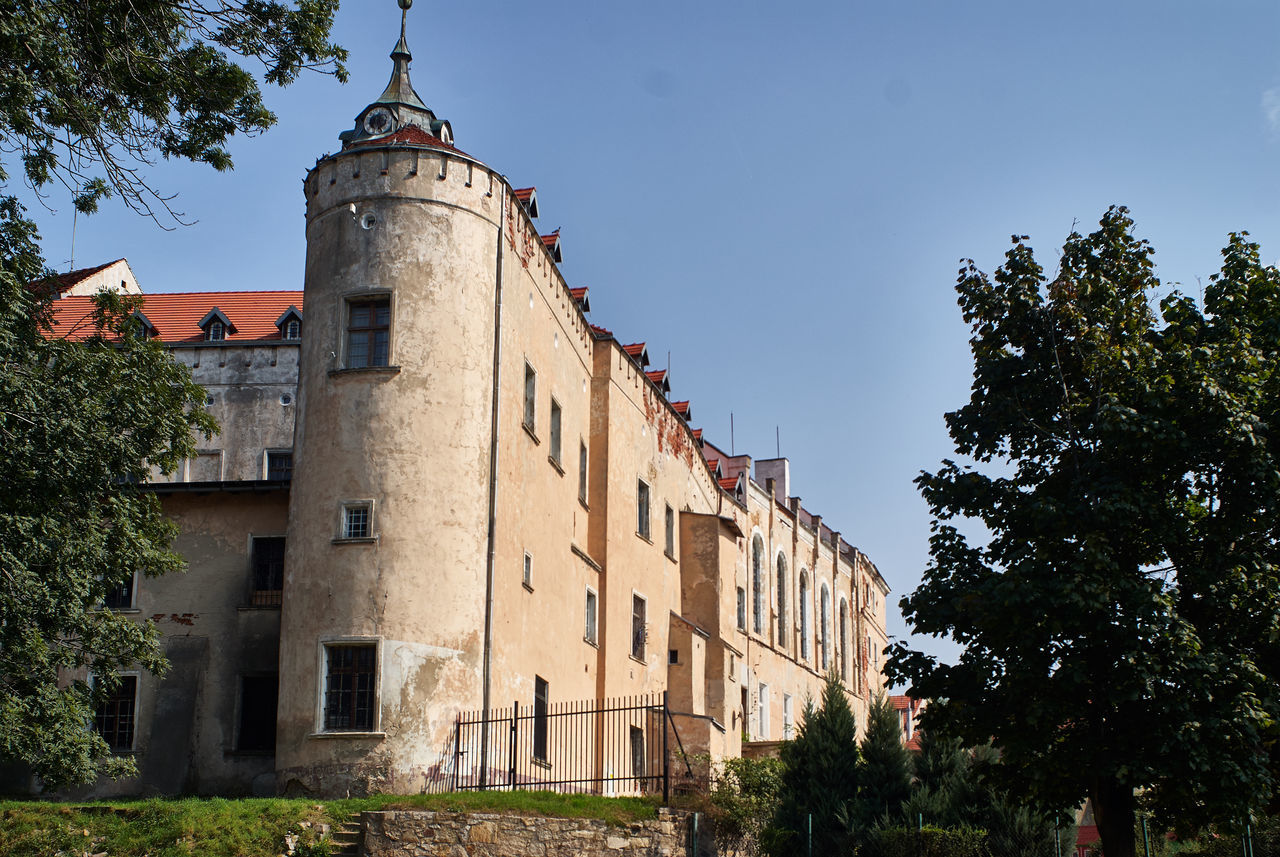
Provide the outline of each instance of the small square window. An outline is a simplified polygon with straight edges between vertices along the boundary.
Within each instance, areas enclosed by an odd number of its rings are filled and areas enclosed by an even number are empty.
[[[669,649],[669,664],[676,665],[680,664],[679,657],[679,649]]]
[[[118,610],[134,608],[134,598],[136,571],[125,579],[113,585],[106,593],[103,599],[103,606],[108,609]]]
[[[522,584],[528,589],[532,590],[532,558],[530,554],[525,552],[523,559]]]
[[[675,515],[674,510],[668,503],[665,507],[665,552],[668,557],[675,558]]]
[[[137,676],[131,675],[116,676],[117,685],[98,703],[95,713],[94,728],[104,739],[112,752],[120,753],[133,751],[134,745],[137,691]]]
[[[373,731],[375,724],[376,646],[372,643],[354,644],[330,644],[325,646],[326,657],[323,712],[325,731]]]
[[[266,457],[266,477],[268,481],[291,481],[293,460],[292,451],[281,451],[279,452],[267,452]]]
[[[366,503],[343,505],[342,539],[363,539],[370,538],[372,533],[371,522],[371,505]]]
[[[525,391],[523,425],[532,432],[536,430],[536,372],[526,361],[524,378],[525,384]]]
[[[347,345],[347,368],[386,367],[389,362],[389,338],[391,314],[389,296],[351,301],[348,306]]]
[[[597,615],[598,597],[596,592],[589,588],[586,590],[585,607],[585,627],[584,638],[588,643],[597,644]]]
[[[552,398],[550,408],[550,429],[549,433],[550,447],[549,455],[552,461],[559,465],[561,461],[561,432],[562,410],[558,402]]]
[[[642,480],[638,480],[637,487],[637,534],[646,539],[650,539],[650,512],[649,508],[650,498],[650,492],[649,485]]]

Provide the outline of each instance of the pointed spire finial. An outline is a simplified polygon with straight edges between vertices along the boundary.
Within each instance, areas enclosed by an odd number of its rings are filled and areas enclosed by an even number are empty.
[[[391,79],[378,102],[385,103],[403,103],[426,110],[426,106],[416,94],[409,79],[409,62],[413,59],[406,40],[407,12],[412,4],[412,0],[398,0],[402,13],[402,21],[400,37],[390,56],[393,60],[393,70]]]

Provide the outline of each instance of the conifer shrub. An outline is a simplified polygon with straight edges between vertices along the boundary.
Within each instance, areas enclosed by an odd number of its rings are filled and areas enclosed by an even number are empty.
[[[858,857],[988,857],[986,831],[969,828],[940,828],[927,826],[918,830],[905,827],[883,827],[870,832],[858,852]]]

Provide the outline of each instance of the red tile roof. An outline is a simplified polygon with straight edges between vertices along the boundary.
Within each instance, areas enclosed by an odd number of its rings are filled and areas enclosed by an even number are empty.
[[[405,144],[442,149],[471,157],[466,153],[415,125],[408,125],[391,134],[381,137],[358,141],[349,145],[347,149],[382,146],[394,144]]]
[[[156,294],[140,296],[143,302],[141,311],[154,327],[160,340],[167,343],[199,342],[205,338],[198,324],[214,307],[218,308],[234,326],[234,331],[227,331],[226,341],[280,340],[280,331],[275,325],[276,320],[292,305],[302,311],[303,291],[239,291]],[[94,307],[93,298],[86,296],[72,296],[60,300],[54,307],[53,335],[80,338],[88,335],[92,329],[90,318]]]
[[[670,392],[670,384],[668,378],[668,371],[664,369],[662,370],[646,371],[646,377],[662,390],[664,394]]]
[[[517,188],[513,190],[514,195],[522,202],[528,202],[533,197],[536,192],[536,187],[529,187],[527,188]]]
[[[738,484],[738,476],[730,477],[719,478],[718,481],[719,486],[724,490],[731,492],[736,491]]]
[[[633,343],[622,346],[623,350],[643,367],[649,365],[649,358],[647,352],[645,343]]]
[[[549,250],[554,261],[558,263],[562,262],[562,251],[560,245],[559,227],[553,232],[546,235],[540,235],[541,240],[545,247]]]
[[[56,284],[56,291],[61,294],[93,275],[121,261],[125,261],[123,257],[118,259],[95,266],[78,269],[65,273],[56,275],[52,278]]]
[[[583,287],[579,288],[570,288],[570,293],[575,302],[578,304],[584,313],[590,312],[590,306],[588,294],[588,288]]]
[[[687,420],[690,419],[691,412],[690,403],[689,401],[671,402],[672,409],[678,414]]]
[[[588,324],[593,333],[599,336],[606,337],[612,337],[613,333],[608,329],[596,324],[588,322]]]
[[[697,429],[692,429],[692,433],[695,439],[695,440],[702,442],[703,430],[699,428]]]

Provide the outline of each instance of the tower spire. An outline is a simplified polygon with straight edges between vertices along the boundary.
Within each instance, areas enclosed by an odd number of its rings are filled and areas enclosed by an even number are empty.
[[[393,60],[393,69],[391,77],[384,91],[375,103],[394,104],[404,104],[424,110],[428,109],[414,90],[410,80],[409,67],[412,57],[406,38],[407,13],[412,4],[412,0],[398,0],[402,11],[400,38],[389,57]]]

